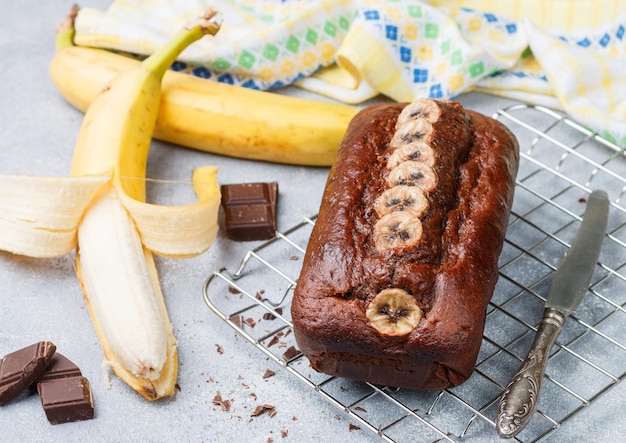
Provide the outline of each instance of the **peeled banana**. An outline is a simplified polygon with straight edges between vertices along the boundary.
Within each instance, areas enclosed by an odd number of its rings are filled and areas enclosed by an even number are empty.
[[[86,112],[73,155],[70,177],[0,176],[0,248],[14,253],[40,257],[48,257],[64,254],[75,248],[77,272],[94,326],[104,351],[106,362],[121,379],[147,399],[151,400],[174,395],[178,366],[176,344],[153,258],[152,252],[175,257],[196,255],[208,249],[216,237],[220,193],[215,166],[194,170],[192,181],[200,201],[194,204],[167,207],[145,203],[145,177],[147,158],[161,99],[161,83],[166,70],[185,47],[207,34],[215,34],[220,26],[216,13],[211,11],[175,35],[165,46],[146,59],[115,76],[93,100]]]
[[[354,107],[243,88],[196,77],[170,70],[164,76],[161,104],[155,130],[155,138],[179,145],[213,153],[241,158],[297,165],[330,166],[333,161],[349,122],[359,109]],[[139,64],[135,59],[100,49],[73,46],[70,31],[57,34],[57,52],[50,65],[50,74],[54,83],[66,100],[81,111],[85,111],[104,86],[119,73]]]

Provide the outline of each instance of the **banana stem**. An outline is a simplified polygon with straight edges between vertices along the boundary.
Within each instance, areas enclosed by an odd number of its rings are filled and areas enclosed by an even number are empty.
[[[74,46],[75,26],[75,22],[79,9],[78,5],[74,4],[71,9],[68,15],[64,21],[60,23],[57,29],[56,39],[55,43],[56,51],[59,52],[70,47]]]
[[[215,10],[208,10],[202,17],[196,18],[190,22],[163,46],[143,61],[143,67],[158,76],[162,76],[175,60],[178,55],[188,46],[192,43],[198,40],[207,34],[214,35],[219,31],[221,24],[221,17]]]

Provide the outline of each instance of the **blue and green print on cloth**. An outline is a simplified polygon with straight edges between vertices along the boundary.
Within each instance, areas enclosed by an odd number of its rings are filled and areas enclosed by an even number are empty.
[[[106,11],[82,9],[77,20],[76,44],[148,55],[189,19],[210,6],[219,9],[225,18],[222,30],[215,38],[200,40],[184,52],[173,68],[216,81],[265,91],[292,84],[350,104],[359,104],[381,93],[395,101],[410,101],[417,97],[452,98],[466,91],[476,90],[564,110],[575,119],[621,146],[626,147],[626,1],[615,0],[578,0],[570,2],[558,0],[267,0],[115,0]]]

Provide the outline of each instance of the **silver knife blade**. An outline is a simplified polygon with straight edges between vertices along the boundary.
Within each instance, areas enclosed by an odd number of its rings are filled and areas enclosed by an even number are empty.
[[[554,308],[569,313],[575,311],[580,304],[586,292],[599,256],[603,238],[607,229],[609,207],[608,194],[604,191],[598,190],[591,193],[588,200],[582,223],[569,250],[557,267],[546,302],[546,308]]]
[[[550,351],[560,332],[567,316],[579,306],[586,292],[599,256],[602,242],[607,228],[609,207],[608,194],[604,191],[594,191],[589,196],[582,223],[568,252],[558,265],[546,302],[544,313],[527,356],[519,369],[505,389],[499,403],[496,420],[496,428],[499,435],[504,438],[511,438],[518,434],[530,420],[538,404],[545,368]]]

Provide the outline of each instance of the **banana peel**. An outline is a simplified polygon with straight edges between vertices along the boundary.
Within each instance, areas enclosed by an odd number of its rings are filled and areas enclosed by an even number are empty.
[[[149,401],[174,395],[178,366],[176,344],[152,253],[175,257],[199,255],[210,247],[216,236],[220,194],[215,167],[200,168],[192,174],[192,184],[199,199],[197,203],[177,206],[161,206],[145,202],[145,168],[159,105],[163,75],[176,56],[189,44],[207,34],[215,34],[219,29],[219,21],[212,10],[180,32],[163,48],[141,63],[121,72],[94,97],[86,112],[75,148],[70,177],[0,176],[0,249],[17,254],[35,257],[54,257],[76,250],[77,273],[93,323],[104,352],[106,362],[121,379]]]

